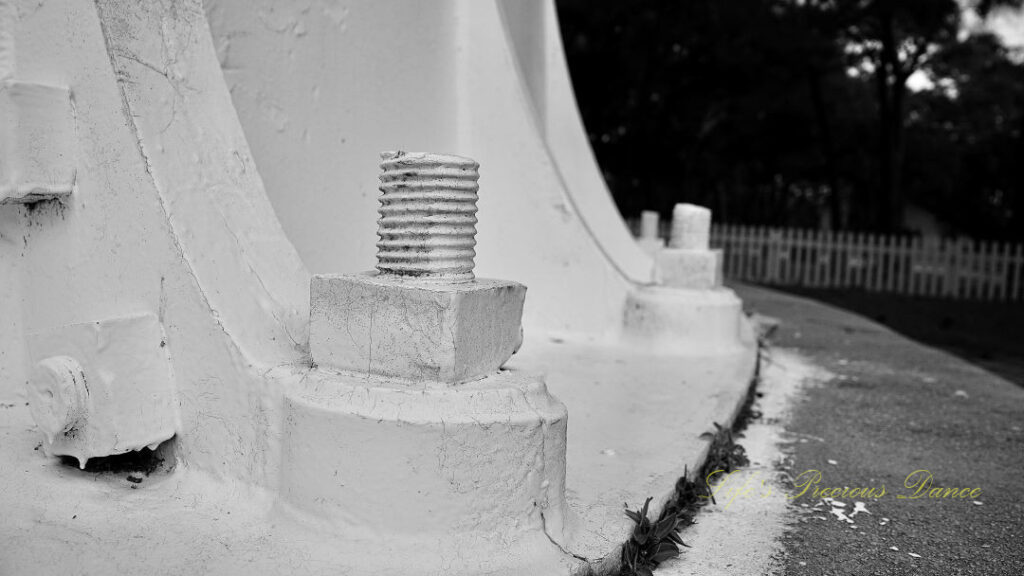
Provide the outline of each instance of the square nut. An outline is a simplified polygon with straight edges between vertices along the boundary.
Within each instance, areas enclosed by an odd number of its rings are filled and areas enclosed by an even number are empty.
[[[661,284],[668,287],[695,289],[711,289],[720,287],[722,283],[722,274],[721,263],[722,253],[721,249],[699,250],[675,249],[670,248],[658,252],[656,256],[657,268]]]
[[[374,273],[353,275],[315,275],[311,283],[310,347],[313,360],[317,365],[355,372],[420,381],[460,383],[497,371],[519,347],[522,338],[521,319],[526,287],[515,282],[483,279],[461,283],[444,283],[410,280]]]

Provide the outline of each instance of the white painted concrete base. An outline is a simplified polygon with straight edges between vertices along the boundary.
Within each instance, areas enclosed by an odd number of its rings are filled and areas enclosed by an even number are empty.
[[[710,290],[696,290],[655,286],[635,288],[629,295],[625,306],[623,338],[631,344],[659,352],[691,355],[702,354],[736,353],[753,345],[755,339],[753,331],[742,310],[742,303],[732,290],[725,288]]]
[[[756,346],[752,343],[716,354],[670,353],[591,342],[531,338],[528,333],[524,347],[509,363],[513,367],[544,374],[551,392],[565,403],[571,415],[567,448],[567,499],[573,513],[569,538],[560,544],[575,554],[596,561],[608,555],[617,555],[632,526],[623,512],[623,502],[636,508],[649,496],[660,502],[671,493],[678,477],[702,463],[708,442],[699,435],[713,428],[713,422],[730,423],[746,395],[754,371]]]
[[[730,422],[745,394],[753,369],[753,347],[717,355],[669,354],[591,342],[557,341],[527,336],[527,345],[509,363],[516,370],[544,372],[551,392],[566,403],[572,415],[567,440],[566,498],[571,512],[560,535],[550,498],[542,527],[539,513],[524,510],[531,490],[539,494],[544,481],[532,476],[508,477],[521,519],[503,518],[494,530],[480,530],[470,537],[453,524],[466,509],[410,510],[410,530],[394,529],[403,517],[372,514],[371,509],[389,496],[422,508],[410,495],[420,489],[449,491],[452,498],[486,480],[468,461],[481,442],[498,441],[507,434],[538,457],[537,440],[550,438],[556,424],[534,429],[538,413],[557,421],[560,406],[535,402],[536,385],[523,393],[467,394],[461,397],[477,411],[501,397],[511,402],[523,419],[479,424],[447,419],[441,430],[417,423],[415,402],[400,402],[402,395],[431,395],[432,390],[379,391],[359,397],[354,387],[329,391],[331,409],[309,400],[308,394],[325,384],[316,377],[301,380],[301,371],[285,376],[291,407],[310,416],[305,424],[286,422],[279,432],[286,438],[279,489],[283,496],[211,476],[183,465],[166,478],[150,477],[133,489],[123,476],[97,476],[44,456],[23,398],[0,398],[0,456],[6,464],[0,468],[0,508],[6,512],[0,527],[0,542],[8,543],[0,557],[0,574],[112,573],[185,574],[475,574],[543,575],[568,573],[580,563],[551,543],[592,560],[614,554],[631,529],[622,504],[636,506],[649,496],[664,499],[684,470],[699,465],[708,444],[698,436],[718,422]],[[407,476],[385,479],[411,489],[401,496],[384,486],[379,492],[322,492],[326,481],[332,481],[335,463],[340,478],[374,479],[366,470],[405,467]],[[466,523],[493,521],[496,510],[482,506]],[[503,459],[505,469],[524,459],[493,451],[483,458]],[[316,474],[294,474],[293,460],[303,458]],[[346,404],[344,427],[324,415]],[[479,427],[466,443],[451,428]],[[344,505],[329,521],[323,516],[342,500]],[[306,435],[324,433],[315,445],[303,442]],[[422,448],[443,441],[444,453]],[[547,488],[554,491],[558,474],[553,474]]]
[[[0,456],[5,459],[0,471],[0,508],[4,511],[0,529],[0,574],[42,576],[72,574],[225,575],[278,575],[282,574],[339,575],[556,574],[569,572],[569,564],[558,550],[539,530],[488,557],[473,553],[473,546],[499,547],[506,543],[468,540],[453,546],[435,533],[415,538],[382,538],[367,531],[351,531],[317,522],[316,518],[276,504],[273,493],[181,466],[169,474],[150,476],[138,484],[127,481],[125,475],[97,475],[68,466],[33,449],[38,443],[38,432],[33,430],[26,406],[0,408]]]
[[[527,374],[507,371],[457,386],[421,384],[414,388],[388,378],[305,370],[286,375],[285,419],[280,492],[281,500],[343,530],[394,542],[433,543],[458,553],[463,561],[474,566],[547,532],[560,540],[567,509],[564,498],[567,411],[564,405],[548,394],[543,382]]]

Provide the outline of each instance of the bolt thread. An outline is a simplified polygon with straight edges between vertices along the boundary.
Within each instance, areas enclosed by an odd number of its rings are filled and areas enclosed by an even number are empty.
[[[384,274],[450,282],[472,281],[474,268],[478,178],[478,164],[471,159],[450,155],[398,152],[382,152],[378,236],[377,270]]]

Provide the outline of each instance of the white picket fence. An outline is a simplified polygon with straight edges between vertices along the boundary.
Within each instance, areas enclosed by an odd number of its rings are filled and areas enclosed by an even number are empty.
[[[1002,301],[1024,301],[1024,245],[966,239],[924,239],[920,237],[762,227],[723,224],[712,227],[711,246],[724,249],[723,273],[729,278],[772,285],[784,285],[817,288],[855,288],[874,291],[945,298]]]

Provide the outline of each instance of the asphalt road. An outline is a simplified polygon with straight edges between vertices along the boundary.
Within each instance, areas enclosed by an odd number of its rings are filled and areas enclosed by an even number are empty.
[[[820,481],[803,496],[792,500],[797,519],[784,539],[784,550],[777,559],[784,575],[1024,575],[1024,389],[992,371],[906,337],[866,317],[812,300],[762,288],[734,286],[748,308],[781,320],[772,345],[797,350],[836,376],[824,385],[806,390],[787,422],[787,431],[792,441],[783,468],[794,480],[806,470],[821,470]],[[812,495],[814,487],[883,488],[886,493],[878,498],[837,497],[846,507],[828,505]],[[858,500],[868,509],[846,522],[830,510],[851,511]],[[962,497],[931,498],[930,488],[955,488]],[[791,495],[800,491],[804,480],[795,480]],[[918,492],[919,483],[930,478],[931,484]]]
[[[981,301],[955,301],[921,298],[864,291],[805,289],[794,293],[844,309],[873,320],[917,341],[940,348],[997,374],[1024,387],[1024,304],[1009,305],[1005,303]]]

